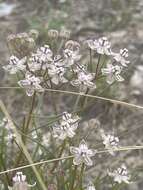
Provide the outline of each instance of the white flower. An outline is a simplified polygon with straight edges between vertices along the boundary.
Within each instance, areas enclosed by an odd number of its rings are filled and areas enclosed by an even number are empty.
[[[62,117],[61,124],[61,125],[69,127],[70,126],[74,126],[76,129],[78,125],[78,122],[80,118],[76,115],[73,116],[73,115],[67,112],[64,112]]]
[[[22,71],[26,69],[26,65],[24,65],[26,61],[27,58],[25,57],[22,59],[21,60],[16,57],[17,56],[12,55],[10,58],[9,64],[7,66],[3,66],[3,68],[11,74],[15,74],[19,71]]]
[[[41,85],[40,86],[41,80],[37,77],[35,77],[35,76],[28,73],[28,75],[27,73],[24,80],[20,80],[18,83],[20,86],[26,89],[26,93],[28,96],[32,96],[34,93],[34,91],[41,92],[45,91],[44,90]]]
[[[42,64],[38,55],[36,54],[32,54],[32,55],[29,59],[28,68],[29,66],[30,71],[34,71],[33,72],[40,70],[42,68],[43,70]]]
[[[74,137],[76,133],[75,132],[78,126],[79,117],[77,116],[71,116],[73,115],[66,112],[64,112],[63,114],[62,121],[61,119],[60,124],[56,124],[53,128],[53,136],[56,138],[60,138],[58,139],[63,140],[68,137],[71,138],[73,138]]]
[[[3,118],[1,122],[0,123],[0,127],[4,127],[5,129],[9,130],[13,129],[13,125],[11,121],[12,120],[6,119],[8,118]]]
[[[15,138],[16,140],[16,136],[12,131],[11,133],[9,132],[10,133],[6,136],[5,140],[7,141],[7,145],[13,141]]]
[[[30,70],[34,72],[35,71],[42,70],[40,69],[45,70],[49,67],[49,65],[53,60],[52,58],[53,54],[48,45],[44,45],[44,46],[39,48],[36,53],[32,54],[32,56],[30,57],[28,65]]]
[[[12,179],[14,183],[19,182],[25,182],[26,180],[26,176],[25,174],[24,176],[22,172],[17,172],[16,174]]]
[[[76,64],[76,67],[73,67],[73,70],[76,74],[82,72],[86,73],[87,71],[87,66],[83,65]]]
[[[98,54],[112,55],[111,54],[111,44],[106,37],[102,37],[102,38],[97,39],[99,40],[89,40],[87,41],[89,48],[93,49],[91,50],[96,50]]]
[[[117,65],[113,66],[112,64],[107,64],[107,67],[102,69],[101,70],[102,74],[106,76],[107,76],[106,80],[108,84],[111,84],[115,81],[121,82],[124,81],[124,78],[120,75],[122,70],[122,67]]]
[[[128,51],[125,47],[124,49],[122,49],[121,48],[120,53],[113,53],[113,56],[114,60],[115,60],[123,66],[125,67],[131,62],[125,59],[128,57]]]
[[[88,149],[88,147],[85,141],[83,140],[82,140],[79,146],[80,147],[75,147],[71,146],[70,148],[70,152],[74,155],[73,163],[74,165],[78,165],[83,163],[88,166],[92,166],[93,164],[93,162],[90,157],[93,157],[96,153],[96,151],[94,150]]]
[[[22,175],[24,174],[21,172],[17,172],[15,176],[12,178],[14,185],[14,189],[27,189],[27,187],[34,187],[36,184],[36,182],[32,185],[27,184],[26,179],[26,175]]]
[[[128,184],[129,182],[130,184],[130,179],[131,177],[128,173],[127,168],[124,163],[123,165],[122,163],[121,167],[118,168],[112,172],[108,172],[108,175],[114,178],[114,181],[120,184],[121,183],[123,182]]]
[[[86,190],[96,190],[94,184],[91,182],[90,182],[87,187]]]
[[[55,66],[53,63],[53,66],[52,64],[48,70],[48,73],[51,78],[52,84],[53,82],[56,86],[57,85],[61,82],[61,83],[65,83],[69,81],[64,77],[65,71],[66,71],[64,67],[60,66],[55,64]]]
[[[43,133],[42,139],[42,143],[44,146],[49,147],[50,145],[51,138],[51,134],[52,133],[48,132],[44,134]]]
[[[93,89],[97,87],[96,86],[92,81],[94,79],[95,75],[94,73],[88,73],[90,74],[83,72],[79,72],[78,75],[78,79],[71,81],[71,84],[74,86],[80,86],[81,88],[81,86]]]
[[[37,54],[39,57],[41,62],[46,62],[50,61],[50,63],[53,59],[52,60],[53,53],[49,47],[49,45],[43,45],[45,46],[41,47],[37,50]]]
[[[37,139],[38,137],[38,135],[36,131],[33,131],[31,134],[31,135],[33,139]]]
[[[103,140],[103,143],[106,149],[109,149],[109,153],[112,155],[114,155],[114,150],[117,150],[119,146],[119,138],[114,136],[115,135],[105,134],[103,130],[100,130],[100,133]]]
[[[79,56],[79,51],[74,51],[69,49],[65,49],[63,52],[65,60],[65,66],[67,67],[72,65],[76,62],[80,60],[81,56],[80,54]]]

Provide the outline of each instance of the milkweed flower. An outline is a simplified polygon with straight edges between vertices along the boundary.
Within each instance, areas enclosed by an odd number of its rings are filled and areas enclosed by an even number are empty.
[[[108,40],[107,37],[101,37],[103,38],[99,38],[98,40],[88,40],[87,43],[90,49],[95,50],[98,54],[107,55],[111,55],[112,51],[111,53],[111,44]]]
[[[26,93],[28,96],[32,96],[36,90],[38,92],[43,92],[44,90],[41,85],[40,86],[41,81],[38,77],[34,77],[36,76],[29,74],[31,73],[26,73],[25,78],[24,80],[20,80],[18,83],[20,86],[26,89]]]
[[[16,56],[12,55],[10,58],[9,64],[5,66],[3,66],[3,69],[7,71],[11,74],[15,74],[20,71],[22,71],[26,69],[26,67],[25,63],[27,58],[25,57],[21,59],[17,58]]]
[[[127,67],[127,66],[130,62],[131,61],[125,59],[128,57],[128,51],[125,47],[124,49],[121,49],[119,53],[113,53],[113,59],[122,65],[122,66]]]
[[[44,133],[42,137],[42,143],[44,146],[49,147],[50,146],[51,138],[51,133],[49,132],[45,133]]]
[[[57,64],[53,65],[55,64],[51,65],[49,69],[48,70],[49,77],[51,78],[51,82],[55,84],[56,85],[58,85],[60,83],[65,83],[69,81],[65,78],[65,76],[64,75],[66,71],[64,67],[63,66],[55,65]]]
[[[13,177],[13,181],[14,183],[19,182],[25,182],[26,180],[26,175],[22,175],[24,174],[21,172],[17,172],[15,176]]]
[[[102,136],[103,143],[106,149],[108,149],[110,154],[114,156],[115,155],[114,151],[118,149],[119,145],[119,138],[114,136],[114,135],[109,134],[105,134],[103,130],[100,130],[101,138]]]
[[[53,128],[53,135],[54,137],[59,139],[62,140],[66,139],[67,137],[72,138],[74,137],[76,133],[75,132],[78,126],[79,120],[80,118],[77,116],[73,116],[72,114],[65,112],[64,112],[61,120],[59,124],[56,124]]]
[[[122,67],[117,65],[115,65],[115,66],[111,64],[107,64],[107,66],[108,67],[104,68],[101,69],[102,75],[105,75],[106,76],[106,80],[108,84],[111,84],[115,81],[121,82],[124,81],[124,78],[120,75],[122,71]]]
[[[24,174],[21,172],[17,172],[15,176],[12,178],[13,182],[14,183],[13,188],[16,189],[28,190],[28,187],[34,187],[36,185],[36,181],[33,185],[29,185],[26,180],[26,175],[22,175]]]
[[[82,88],[83,87],[84,89],[84,87],[92,89],[95,89],[96,87],[95,83],[91,82],[94,80],[95,76],[95,75],[96,74],[92,73],[79,72],[77,75],[78,79],[76,79],[72,81],[71,82],[72,85],[77,87],[81,87]]]
[[[98,151],[90,149],[89,150],[87,143],[86,144],[85,140],[82,140],[79,145],[79,147],[75,147],[71,146],[70,149],[71,155],[72,153],[74,157],[73,162],[74,165],[79,165],[83,163],[88,166],[92,166],[93,164],[93,160],[92,162],[91,157],[93,157],[96,153]]]
[[[90,182],[87,187],[86,190],[96,190],[94,184],[91,182]]]
[[[65,60],[65,66],[69,67],[70,66],[77,62],[81,59],[81,55],[80,55],[78,50],[74,51],[69,49],[65,49],[63,52],[63,53]]]
[[[28,66],[31,72],[32,70],[34,72],[39,70],[44,68],[42,67],[45,67],[45,63],[43,66],[40,60],[38,55],[36,54],[32,54],[32,55],[29,59]]]
[[[53,53],[49,46],[50,45],[45,45],[41,47],[37,50],[37,55],[38,55],[41,61],[42,62],[46,62],[54,60],[52,59]]]
[[[49,67],[49,65],[53,60],[53,53],[51,49],[50,49],[48,45],[45,45],[41,47],[37,50],[37,52],[32,54],[32,55],[29,59],[28,66],[30,70],[31,71],[32,71],[45,70]]]
[[[130,183],[130,179],[131,177],[128,173],[127,168],[125,164],[122,164],[121,167],[118,168],[112,172],[109,171],[108,174],[110,177],[113,177],[114,181],[120,184],[121,183],[123,182],[129,184]]]

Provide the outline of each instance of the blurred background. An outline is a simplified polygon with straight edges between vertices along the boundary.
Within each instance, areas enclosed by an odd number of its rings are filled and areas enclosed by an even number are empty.
[[[71,34],[71,39],[73,39],[81,41],[90,37],[94,37],[107,36],[110,40],[115,50],[119,50],[121,48],[127,48],[129,51],[129,55],[131,63],[128,71],[125,76],[126,80],[118,86],[118,91],[112,89],[112,94],[106,92],[102,95],[106,97],[111,97],[120,100],[136,104],[143,105],[143,0],[10,0],[4,1],[0,0],[0,65],[3,66],[8,62],[9,56],[6,40],[8,35],[23,32],[27,32],[31,29],[35,29],[39,31],[39,43],[42,41],[46,41],[48,29],[55,29],[59,30],[64,29],[70,30]],[[86,117],[91,118],[99,117],[102,122],[102,124],[108,128],[124,133],[122,140],[123,145],[143,145],[143,122],[142,111],[131,108],[130,109],[105,102],[96,102],[97,104],[91,108]],[[143,164],[142,151],[138,151],[133,154],[129,152],[123,154],[122,158],[125,159],[128,165],[140,170],[138,183],[132,184],[129,190],[142,190],[143,184],[143,178],[141,165]],[[4,102],[6,103],[9,110],[16,119],[18,116],[18,112],[23,104],[21,104],[21,95],[12,90],[5,91],[7,90],[0,90],[0,95]],[[0,69],[0,86],[9,86],[14,83],[12,77],[6,74],[3,69]],[[69,99],[64,99],[64,103],[68,104]]]

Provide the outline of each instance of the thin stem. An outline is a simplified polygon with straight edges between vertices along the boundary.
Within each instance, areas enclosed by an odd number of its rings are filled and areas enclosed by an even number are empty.
[[[27,133],[31,120],[32,117],[31,116],[33,112],[35,103],[36,96],[36,92],[34,92],[34,94],[32,98],[31,108],[30,108],[27,121],[25,128],[25,132]]]
[[[60,151],[58,157],[61,157],[65,148],[66,144],[66,140],[65,139],[63,143]],[[53,173],[56,168],[58,164],[58,160],[57,162],[55,162],[50,172]]]
[[[84,162],[81,167],[80,178],[80,190],[82,190],[83,177],[84,170],[85,166]]]
[[[76,178],[77,170],[77,166],[74,166],[74,170],[72,174],[71,179],[70,190],[74,190],[74,186]],[[71,170],[71,172],[72,172],[72,171]]]
[[[24,154],[32,168],[36,176],[37,180],[38,181],[40,185],[42,190],[47,190],[47,188],[44,183],[39,172],[35,166],[31,157],[28,151],[21,138],[21,137],[17,131],[17,129],[13,123],[11,118],[5,106],[1,100],[0,101],[0,107],[2,111],[5,115],[7,119],[11,122],[11,125],[10,125],[14,132],[16,136],[16,139],[19,144],[19,145],[22,149]],[[15,171],[17,170],[12,170]],[[6,173],[8,172],[3,172]]]
[[[96,69],[95,80],[96,80],[98,75],[100,62],[102,56],[100,55],[102,54],[99,54],[98,61]]]
[[[90,71],[92,72],[93,71],[92,60],[92,49],[89,49],[89,53],[90,57],[89,55],[90,59],[89,57],[90,61]]]
[[[73,158],[72,154],[71,156],[64,157],[52,159],[53,160],[47,160],[33,163],[26,165],[11,169],[9,169],[5,171],[0,172],[0,175],[14,171],[19,170],[26,168],[32,167],[34,166],[41,165],[47,163],[51,163],[59,161]],[[114,150],[116,152],[124,151],[135,150],[143,150],[143,146],[128,146],[126,147],[121,147],[117,149]],[[110,151],[108,150],[112,150],[114,149],[106,149],[102,150],[99,150],[96,154],[108,153]]]
[[[76,99],[75,106],[74,104],[73,112],[75,112],[76,111],[81,98],[81,97],[80,93],[79,94]],[[81,85],[79,91],[79,92],[81,92]]]
[[[52,92],[51,91],[65,94],[69,94],[74,95],[76,96],[80,94],[82,96],[84,96],[97,99],[106,101],[117,104],[122,105],[128,107],[130,107],[143,110],[143,106],[138,105],[122,101],[114,99],[104,97],[100,96],[92,95],[88,94],[80,93],[73,91],[59,90],[55,89],[51,89],[45,88],[44,90],[48,92]],[[18,88],[20,87],[0,87],[0,89],[19,89],[22,87]]]
[[[31,120],[32,117],[31,116],[33,112],[34,107],[35,103],[36,93],[35,91],[34,94],[32,98],[31,108],[30,108],[27,121],[25,126],[24,127],[24,133],[27,134],[28,130]],[[15,161],[16,164],[15,167],[17,167],[23,158],[22,155],[23,155],[23,151],[21,149],[16,159],[16,163]],[[26,136],[22,136],[23,138],[22,139],[25,145],[27,139]],[[23,124],[24,126],[25,123],[25,119]]]

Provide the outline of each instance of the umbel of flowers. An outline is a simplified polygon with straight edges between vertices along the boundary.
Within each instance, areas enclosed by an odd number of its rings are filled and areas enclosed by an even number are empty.
[[[92,39],[86,40],[87,48],[96,53],[98,58],[98,63],[90,63],[91,65],[95,64],[94,69],[90,70],[88,63],[82,63],[82,59],[84,55],[82,54],[82,50],[84,46],[85,42],[80,44],[78,42],[70,40],[65,42],[65,44],[60,51],[54,51],[50,45],[51,44],[46,44],[38,48],[33,48],[33,50],[27,55],[24,54],[24,57],[13,55],[11,55],[10,59],[9,64],[2,67],[11,74],[21,73],[25,77],[18,81],[19,86],[25,89],[28,96],[32,96],[34,93],[34,91],[39,92],[43,92],[45,88],[48,88],[69,84],[76,87],[85,93],[87,89],[96,89],[96,83],[99,77],[103,76],[108,84],[111,84],[116,81],[121,82],[124,80],[122,73],[129,64],[128,57],[128,49],[122,49],[117,53],[113,52],[111,48],[111,44],[106,37],[102,37],[98,39]],[[100,58],[104,56],[109,59],[107,63],[103,63]],[[33,37],[27,37],[33,45]]]
[[[96,91],[98,86],[98,79],[103,78],[107,85],[116,82],[120,82],[124,81],[123,74],[129,63],[128,56],[128,50],[125,48],[116,53],[112,50],[111,45],[107,37],[102,37],[98,39],[89,39],[82,43],[70,40],[64,40],[67,35],[62,33],[61,35],[65,42],[62,47],[55,50],[51,44],[45,44],[37,48],[35,41],[37,37],[36,33],[23,34],[10,38],[11,47],[16,38],[20,44],[23,39],[27,45],[28,44],[26,51],[18,50],[14,51],[10,58],[8,65],[3,66],[4,70],[13,75],[18,75],[19,81],[16,81],[20,87],[25,90],[27,96],[31,97],[44,92],[47,88],[52,90],[66,87],[75,88],[75,90],[86,94],[90,91]],[[51,128],[51,134],[44,141],[48,142],[48,149],[51,139],[61,143],[59,147],[60,151],[59,156],[60,157],[64,154],[68,155],[72,160],[71,165],[67,173],[71,172],[70,176],[71,180],[66,184],[69,190],[83,189],[83,173],[86,167],[92,167],[94,164],[94,159],[100,151],[96,149],[89,148],[88,143],[81,136],[80,139],[74,141],[74,137],[76,137],[79,129],[79,125],[81,118],[76,114],[76,110],[74,109],[72,114],[66,111],[61,114],[57,122],[54,122]],[[104,151],[110,154],[110,156],[115,156],[119,146],[119,138],[112,133],[107,133],[101,127],[99,131]],[[113,171],[108,170],[107,175],[113,179],[114,184],[129,183],[131,177],[128,172],[125,164],[123,164]],[[13,179],[13,189],[26,190],[32,185],[27,184],[26,177],[22,172],[17,172]],[[15,134],[9,130],[11,122],[5,119],[1,125],[6,127],[11,138],[6,139],[9,141],[15,138]],[[90,52],[90,63],[84,61],[84,53],[82,53],[85,44]],[[54,40],[57,39],[58,32],[54,31],[50,31],[49,34]],[[94,183],[90,182],[86,187],[87,190],[95,190]],[[91,52],[97,55],[96,63],[92,61]],[[26,127],[27,133],[32,113],[32,112],[31,110]],[[51,170],[51,175],[59,163],[56,162]],[[78,177],[79,184],[74,183]],[[100,58],[107,58],[108,61],[104,61]],[[78,169],[82,172],[77,176]],[[79,103],[80,95],[79,98],[75,105]],[[24,50],[25,46],[19,46]],[[56,153],[57,149],[54,149]],[[42,146],[44,146],[43,142]],[[35,184],[31,186],[37,185]]]

